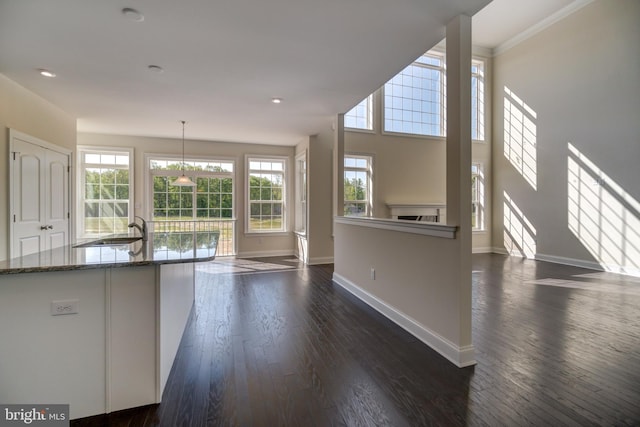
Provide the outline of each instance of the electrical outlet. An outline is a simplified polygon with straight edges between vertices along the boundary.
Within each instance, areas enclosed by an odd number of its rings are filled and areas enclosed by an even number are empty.
[[[371,268],[370,275],[372,280],[375,280],[376,276],[375,268]]]
[[[74,299],[72,300],[66,300],[52,301],[50,307],[52,317],[58,315],[77,314],[79,311],[79,299]]]

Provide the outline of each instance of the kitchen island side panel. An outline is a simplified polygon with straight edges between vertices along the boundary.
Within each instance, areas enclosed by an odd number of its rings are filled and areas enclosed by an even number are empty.
[[[0,401],[4,404],[70,404],[70,417],[77,418],[104,413],[106,398],[106,310],[105,281],[106,269],[94,269],[69,272],[45,272],[10,275],[0,275]],[[52,301],[71,301],[77,300],[77,314],[51,315],[51,305]]]

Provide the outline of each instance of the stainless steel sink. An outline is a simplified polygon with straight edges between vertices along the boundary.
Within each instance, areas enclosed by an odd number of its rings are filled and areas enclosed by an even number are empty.
[[[93,247],[108,246],[127,245],[133,243],[142,239],[141,237],[110,237],[75,245],[74,248]]]

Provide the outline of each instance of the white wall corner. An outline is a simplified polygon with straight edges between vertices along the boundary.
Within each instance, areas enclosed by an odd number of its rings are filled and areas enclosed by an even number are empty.
[[[363,289],[343,276],[334,272],[332,281],[343,288],[401,327],[437,352],[455,365],[461,368],[471,366],[476,364],[475,357],[475,350],[473,345],[460,347],[421,324]]]
[[[473,254],[488,253],[492,253],[494,252],[494,248],[490,247],[474,247],[472,248],[472,252]]]

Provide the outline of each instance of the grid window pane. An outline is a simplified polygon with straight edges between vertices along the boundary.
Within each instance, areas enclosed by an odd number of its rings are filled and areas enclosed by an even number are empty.
[[[344,124],[345,128],[363,129],[370,130],[372,129],[372,95],[370,95],[354,107],[344,115]]]
[[[130,193],[129,184],[130,180],[129,153],[113,153],[93,152],[80,150],[79,157],[82,161],[80,166],[81,180],[84,190],[80,194],[82,198],[82,207],[80,229],[81,236],[93,236],[118,233],[126,233],[129,216]]]
[[[429,52],[419,58],[384,85],[383,110],[383,131],[420,135],[446,137],[446,81],[444,56],[434,52]],[[482,61],[474,60],[471,67],[472,77],[471,85],[472,121],[472,140],[484,140],[484,122],[485,118],[484,109],[484,65]]]
[[[185,173],[196,183],[196,187],[184,187],[170,185],[178,176],[173,174],[166,176],[166,170],[176,171],[181,169],[181,163],[170,160],[151,159],[150,164],[153,177],[153,197],[154,203],[153,220],[189,220],[220,219],[221,198],[224,197],[225,206],[228,210],[226,218],[233,218],[233,174],[234,166],[232,162],[194,160],[185,162]]]
[[[372,167],[372,158],[368,156],[345,155],[344,160],[344,216],[370,216],[372,203],[371,195]]]
[[[248,207],[249,214],[248,231],[284,231],[283,209],[285,169],[285,160],[249,159],[248,185],[248,196],[249,200]],[[225,209],[230,201],[228,197],[223,196],[221,200],[221,207]],[[228,185],[223,182],[221,186]]]

